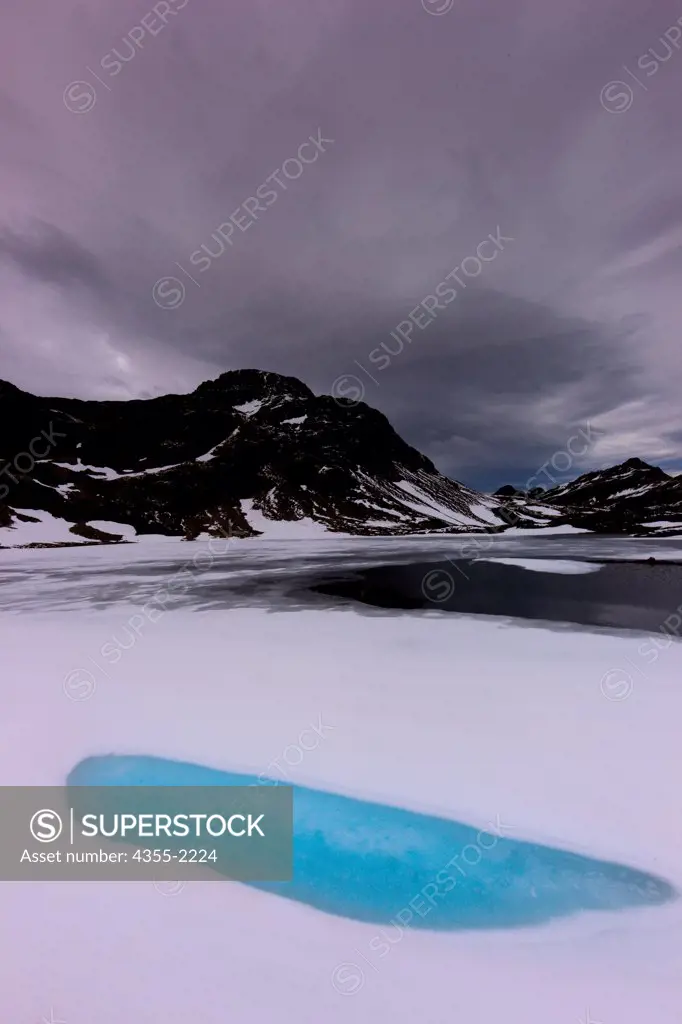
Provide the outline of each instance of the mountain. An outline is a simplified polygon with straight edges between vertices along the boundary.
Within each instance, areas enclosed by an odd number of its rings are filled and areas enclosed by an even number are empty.
[[[542,505],[561,511],[571,525],[595,532],[638,536],[657,535],[676,535],[682,532],[682,477],[674,477],[638,458],[632,458],[612,467],[586,473],[570,482],[541,492]],[[495,496],[508,500],[522,498],[525,493],[508,484],[496,490]],[[536,491],[530,491],[526,497],[537,500]]]
[[[526,493],[516,488],[512,485],[503,485],[494,492],[494,497],[513,497],[517,496],[522,497]]]
[[[491,496],[479,493],[441,475],[431,461],[400,438],[383,414],[362,403],[316,395],[297,378],[251,369],[223,373],[188,394],[127,401],[96,401],[38,397],[0,380],[0,546],[115,542],[147,535],[177,536],[190,540],[206,535],[261,536],[320,533],[366,535],[496,532],[510,528],[570,527],[599,532],[639,534],[682,532],[682,481],[638,459],[582,476],[550,491],[523,493],[507,485]]]
[[[534,527],[564,522],[564,512],[539,506],[511,508],[505,500],[476,492],[442,476],[428,459],[403,441],[382,414],[362,403],[316,395],[297,378],[246,368],[224,373],[188,394],[124,401],[97,401],[36,397],[5,382],[0,383],[0,544],[113,541],[148,534],[193,538],[228,531],[242,537],[271,533],[278,524],[298,524],[300,529],[370,535],[501,530],[511,525]]]
[[[551,496],[553,503],[566,506],[589,505],[596,504],[602,507],[612,506],[614,502],[621,502],[623,499],[646,495],[661,484],[673,480],[664,471],[645,462],[638,458],[631,458],[625,462],[607,469],[587,473],[566,484],[560,485],[544,493]]]
[[[638,458],[632,458],[613,467],[587,473],[570,482],[544,492],[542,500],[553,506],[571,510],[571,522],[601,532],[621,532],[641,534],[655,533],[679,533],[682,528],[682,477],[674,477]]]
[[[494,492],[494,496],[499,497],[528,497],[535,498],[544,495],[544,488],[539,486],[531,489],[527,492],[517,488],[512,485],[503,485]]]

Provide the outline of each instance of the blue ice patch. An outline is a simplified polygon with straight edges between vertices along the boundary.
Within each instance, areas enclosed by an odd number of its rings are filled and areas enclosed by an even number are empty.
[[[509,837],[510,826],[498,820],[480,830],[463,823],[300,786],[294,786],[294,874],[291,882],[246,883],[330,913],[361,921],[435,930],[510,928],[534,925],[584,910],[606,911],[661,904],[676,898],[677,892],[664,880],[632,868]],[[68,776],[68,786],[261,786],[263,777],[227,772],[198,765],[153,757],[113,755],[89,758],[79,763]]]

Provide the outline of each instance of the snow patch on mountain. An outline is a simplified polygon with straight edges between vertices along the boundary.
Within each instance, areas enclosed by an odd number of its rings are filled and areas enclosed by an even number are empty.
[[[84,464],[79,457],[76,463],[56,462],[52,462],[53,465],[76,472],[84,472],[94,474],[108,480],[113,479],[118,479],[123,475],[108,467],[101,467]],[[52,461],[44,459],[39,462],[47,462]]]
[[[333,534],[322,524],[308,517],[292,521],[285,521],[272,519],[264,515],[262,511],[255,508],[253,500],[243,499],[240,504],[241,510],[249,525],[253,530],[259,533],[266,539],[308,539],[316,537],[323,537],[338,536],[341,534]]]
[[[547,506],[529,505],[525,505],[525,507],[528,511],[546,515],[551,517],[558,516],[563,514],[560,510]]]
[[[645,493],[650,489],[651,485],[644,485],[644,486],[616,491],[608,496],[608,500],[612,501],[620,497],[640,495]]]
[[[87,525],[95,529],[115,536],[119,536],[128,541],[135,541],[138,539],[136,530],[131,526],[114,522],[102,520],[90,521]]]
[[[500,522],[499,517],[495,515],[490,506],[483,504],[480,502],[474,502],[471,506],[471,512],[480,519],[490,524],[499,526]],[[542,508],[540,511],[544,511]]]
[[[456,525],[478,525],[480,520],[474,517],[455,512],[450,508],[425,493],[413,484],[405,480],[401,480],[396,484],[399,488],[416,499],[415,501],[404,500],[404,505],[426,516],[438,518],[444,522]]]
[[[215,454],[216,450],[220,447],[223,442],[219,442],[221,443],[215,446],[208,452],[203,455],[199,456],[194,460],[197,462],[207,462],[215,458]]]
[[[260,410],[263,404],[262,400],[255,399],[232,407],[237,411],[240,412],[247,416],[251,416]]]
[[[177,463],[146,469],[139,471],[129,471],[119,472],[109,467],[101,467],[83,464],[79,458],[76,463],[52,462],[53,465],[76,472],[83,472],[93,474],[102,479],[111,480],[117,480],[129,478],[143,477],[147,475],[160,473],[177,468],[182,463]],[[44,462],[49,460],[40,460]]]
[[[22,516],[30,517],[30,522],[17,518],[10,526],[0,529],[0,547],[17,547],[29,544],[51,544],[64,543],[75,544],[86,543],[86,539],[78,537],[69,531],[72,524],[45,511],[33,509],[20,509],[18,513]]]

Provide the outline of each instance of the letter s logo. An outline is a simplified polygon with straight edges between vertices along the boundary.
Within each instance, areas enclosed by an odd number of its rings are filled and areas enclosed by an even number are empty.
[[[34,814],[31,819],[29,827],[32,835],[38,842],[51,842],[57,839],[61,833],[63,825],[60,817],[55,811],[48,809],[42,809]]]

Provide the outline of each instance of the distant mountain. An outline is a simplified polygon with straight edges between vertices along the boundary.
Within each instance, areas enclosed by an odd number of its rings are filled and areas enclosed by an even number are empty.
[[[528,497],[535,498],[544,495],[544,488],[539,486],[531,489],[527,492],[517,488],[512,485],[504,485],[494,492],[494,496],[501,497]]]
[[[542,500],[554,506],[571,510],[571,520],[601,532],[654,533],[680,532],[682,528],[682,478],[674,477],[638,458],[632,458],[610,468],[584,474],[568,483],[544,492]]]
[[[570,523],[577,527],[600,533],[624,533],[637,536],[675,534],[682,533],[682,477],[674,477],[638,458],[633,458],[609,468],[586,473],[570,482],[541,492],[542,505],[562,510]],[[508,484],[496,490],[495,495],[505,500],[522,498],[525,494]],[[530,491],[525,498],[538,500],[537,491]]]
[[[562,511],[536,506],[511,509],[506,501],[476,492],[442,476],[431,462],[399,438],[384,415],[364,404],[317,395],[296,378],[252,369],[227,372],[202,384],[191,394],[125,401],[94,401],[36,397],[0,381],[0,516],[0,545],[61,540],[99,542],[148,534],[193,538],[228,531],[242,537],[271,533],[277,524],[299,524],[302,532],[312,530],[367,535],[492,531],[510,526],[539,527],[566,521]]]
[[[551,496],[554,503],[562,505],[584,505],[597,504],[601,506],[611,505],[615,502],[638,495],[645,495],[661,484],[673,480],[661,469],[651,465],[638,458],[633,458],[610,468],[584,474],[570,482],[556,487],[544,493]]]

